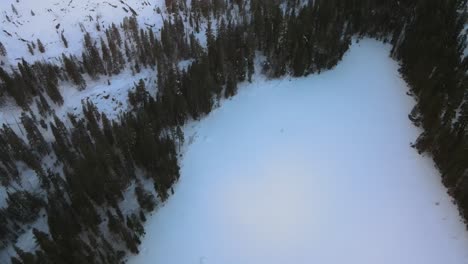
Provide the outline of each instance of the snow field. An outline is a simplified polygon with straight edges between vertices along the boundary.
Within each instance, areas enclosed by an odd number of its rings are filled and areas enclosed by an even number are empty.
[[[407,116],[415,102],[405,94],[408,88],[399,75],[397,63],[388,57],[390,47],[373,40],[363,40],[354,44],[341,63],[331,71],[303,78],[266,80],[258,75],[253,83],[242,85],[237,96],[224,102],[201,122],[189,124],[186,128],[186,150],[181,161],[181,179],[173,195],[164,207],[148,220],[140,254],[129,258],[128,264],[159,263],[183,264],[187,263],[260,264],[292,263],[409,264],[455,264],[468,263],[468,234],[455,206],[442,185],[440,177],[430,158],[421,156],[409,146],[421,132],[411,124]]]
[[[77,55],[81,55],[83,44],[83,36],[85,31],[90,32],[93,37],[106,36],[103,32],[98,31],[97,24],[102,31],[113,23],[119,25],[124,17],[133,15],[132,10],[136,12],[138,21],[141,26],[156,27],[162,26],[162,16],[156,12],[158,7],[164,11],[164,1],[158,0],[142,0],[132,1],[110,0],[43,0],[39,1],[29,0],[2,0],[0,11],[0,24],[2,28],[0,32],[0,41],[7,47],[9,61],[13,61],[24,56],[27,61],[39,60],[43,59],[48,60],[58,57],[63,53]],[[27,47],[27,42],[35,41],[39,38],[47,51],[42,55],[36,48],[34,56],[30,54]],[[69,47],[66,49],[61,39],[62,32],[68,41]],[[12,9],[12,4],[16,11]]]

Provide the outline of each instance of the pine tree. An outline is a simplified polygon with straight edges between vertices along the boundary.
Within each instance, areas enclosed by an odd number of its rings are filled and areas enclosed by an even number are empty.
[[[146,89],[144,80],[140,79],[138,83],[135,87],[135,92],[129,91],[128,95],[129,101],[132,106],[136,108],[137,107],[146,105],[148,103],[148,99],[149,95]]]
[[[68,49],[68,41],[64,35],[63,31],[61,34],[61,38],[63,43],[66,49],[67,47]]]
[[[35,195],[26,191],[17,191],[13,193],[7,193],[7,206],[6,211],[11,219],[15,220],[21,223],[29,223],[38,218],[39,212],[43,206],[43,201]]]
[[[131,51],[127,41],[125,41],[125,54],[129,62],[131,61],[133,56],[132,55],[133,53]]]
[[[16,15],[18,15],[18,11],[17,10],[13,4],[11,4],[11,6],[12,12]]]
[[[74,84],[78,86],[79,90],[84,90],[86,86],[86,83],[82,76],[76,63],[74,58],[65,56],[65,54],[62,54],[62,58],[64,62],[65,69],[68,75],[71,79]]]
[[[1,41],[0,44],[0,56],[7,56],[7,52],[5,48],[5,47]]]
[[[58,77],[56,72],[52,66],[48,66],[45,71],[46,81],[46,92],[52,101],[59,105],[62,105],[64,101],[58,87]]]
[[[112,130],[112,126],[110,121],[105,114],[106,113],[102,113],[102,122],[104,134],[105,135],[107,140],[110,145],[113,145],[115,140],[114,139],[113,131]]]
[[[125,61],[119,45],[122,45],[120,44],[116,44],[115,42],[119,43],[119,41],[121,42],[121,38],[120,41],[115,35],[114,33],[110,33],[114,31],[111,31],[108,35],[108,37],[109,49],[112,56],[112,73],[117,74],[118,74],[125,64]],[[120,35],[118,35],[119,37],[120,39]]]
[[[45,48],[41,41],[38,39],[37,40],[38,50],[42,53],[46,52],[45,51]]]
[[[46,100],[42,94],[40,94],[39,97],[39,99],[36,99],[36,103],[39,113],[42,117],[45,117],[48,113],[52,112],[51,111],[50,107]]]
[[[112,23],[111,28],[111,34],[113,41],[113,42],[117,43],[118,47],[121,47],[122,45],[122,40],[119,29],[117,27],[114,23]]]
[[[39,155],[43,156],[49,153],[50,149],[48,144],[45,140],[41,133],[38,129],[33,120],[27,115],[23,112],[21,117],[21,121],[26,131],[28,140],[30,145],[34,150],[38,152]]]
[[[113,64],[111,55],[109,50],[106,44],[102,38],[100,39],[101,43],[101,49],[103,62],[106,70],[107,74],[112,74],[113,70]]]
[[[9,151],[16,160],[20,160],[27,164],[29,167],[37,172],[41,172],[42,168],[38,158],[30,149],[20,137],[9,127],[3,124],[2,133],[4,137],[8,143],[9,147]]]
[[[146,222],[146,218],[144,212],[141,210],[140,209],[139,215],[140,219],[142,222]]]
[[[179,147],[179,151],[180,149],[183,145],[185,140],[183,131],[182,130],[180,126],[177,126],[175,134],[175,138],[176,138],[179,144],[178,143]]]
[[[135,194],[137,198],[137,200],[141,208],[149,212],[153,211],[156,205],[156,202],[154,196],[149,192],[145,190],[142,186],[138,185],[135,189]]]
[[[34,49],[32,45],[28,43],[27,45],[28,49],[28,50],[32,56],[33,54],[34,56]]]
[[[95,77],[99,74],[106,74],[105,68],[98,49],[92,39],[89,33],[87,31],[84,37],[84,47],[83,58],[83,62],[87,62],[85,67],[87,71],[90,76]]]
[[[229,74],[229,77],[228,75],[225,91],[225,98],[227,98],[231,97],[235,95],[237,91],[237,84],[235,78],[231,75],[233,74]]]
[[[39,91],[38,90],[37,85],[38,81],[35,74],[34,73],[32,67],[23,59],[17,64],[20,75],[21,76],[17,76],[22,79],[23,80],[21,80],[28,89],[28,93],[32,95],[33,96],[37,95]]]

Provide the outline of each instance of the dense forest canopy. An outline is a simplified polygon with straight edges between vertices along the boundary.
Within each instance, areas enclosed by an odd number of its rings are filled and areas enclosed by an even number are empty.
[[[286,75],[301,76],[322,72],[336,66],[355,38],[372,37],[392,45],[392,57],[401,63],[401,73],[418,103],[408,117],[424,131],[414,144],[417,151],[431,155],[441,173],[443,182],[456,201],[463,216],[468,219],[468,58],[464,53],[466,45],[467,0],[378,1],[370,0],[192,0],[190,5],[184,0],[165,0],[167,10],[160,10],[165,22],[159,32],[139,24],[134,15],[123,19],[122,24],[100,29],[102,37],[94,40],[88,32],[83,35],[83,54],[63,55],[58,63],[20,60],[14,67],[0,66],[0,99],[12,98],[24,111],[20,121],[24,130],[24,135],[17,134],[12,127],[5,125],[0,129],[0,183],[8,189],[7,207],[0,209],[0,247],[6,247],[23,232],[23,226],[33,222],[43,214],[47,217],[48,231],[33,229],[38,251],[28,253],[16,247],[17,256],[11,258],[11,263],[121,263],[127,251],[137,253],[147,213],[152,211],[169,197],[179,177],[178,149],[185,142],[181,127],[189,120],[201,118],[209,113],[220,99],[235,96],[239,82],[251,82],[257,53],[265,56],[261,71],[271,79]],[[131,110],[113,121],[89,102],[83,102],[83,117],[69,115],[66,121],[55,116],[54,106],[65,102],[58,85],[63,82],[72,83],[78,90],[87,89],[86,80],[115,76],[126,68],[137,74],[144,68],[156,69],[158,91],[151,95],[144,80],[139,81],[128,95]],[[34,171],[40,179],[40,192],[22,191],[19,164]],[[140,208],[132,213],[123,212],[119,206],[129,186],[133,186]],[[28,44],[31,52],[45,52],[44,45],[38,40]],[[206,45],[202,44],[195,34],[205,31]],[[183,60],[192,60],[187,68],[181,69],[177,64]],[[0,42],[0,56],[7,54],[9,48]],[[53,160],[53,166],[46,166],[44,160]],[[62,35],[63,46],[68,47],[67,39]],[[34,103],[39,112],[31,111]],[[149,181],[153,190],[146,188]]]

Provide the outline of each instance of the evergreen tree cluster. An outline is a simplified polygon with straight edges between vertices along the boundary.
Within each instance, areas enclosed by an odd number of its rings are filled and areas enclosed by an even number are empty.
[[[161,108],[156,101],[145,93],[134,112],[123,115],[118,121],[112,121],[89,102],[83,103],[83,119],[69,115],[71,127],[67,127],[56,115],[49,125],[54,138],[53,142],[47,142],[40,132],[37,122],[24,113],[21,120],[26,133],[27,143],[9,127],[5,126],[0,132],[0,140],[2,151],[1,168],[4,173],[1,184],[12,188],[20,183],[17,165],[20,161],[36,171],[41,183],[41,189],[44,193],[39,196],[26,191],[20,191],[9,194],[8,207],[0,211],[5,221],[0,230],[0,239],[5,246],[9,240],[14,240],[22,231],[21,224],[30,223],[39,218],[39,210],[45,209],[50,234],[35,229],[34,234],[39,249],[33,253],[26,253],[17,248],[18,258],[14,258],[13,263],[119,263],[124,255],[116,241],[121,241],[131,253],[138,253],[138,245],[144,232],[141,222],[145,219],[144,213],[124,215],[118,205],[123,199],[123,193],[135,182],[139,183],[135,189],[135,196],[143,211],[150,212],[155,209],[158,201],[164,202],[168,197],[172,187],[179,177],[179,171],[176,148],[182,134],[180,127],[174,128],[158,115],[156,110]],[[137,168],[144,171],[145,177],[153,183],[158,199],[141,186],[141,179],[136,174]],[[40,162],[47,157],[55,157],[58,167],[47,168]],[[102,228],[106,221],[106,228]]]
[[[467,20],[467,1],[457,0],[449,1],[421,1],[412,12],[394,47],[393,55],[402,62],[401,73],[411,88],[411,92],[417,99],[417,104],[411,113],[410,118],[417,125],[422,127],[424,131],[414,144],[418,151],[430,153],[442,175],[443,181],[457,202],[464,217],[468,220],[468,73],[468,57],[463,55],[467,42],[467,32],[462,30]]]
[[[52,64],[43,62],[36,62],[31,65],[23,59],[17,65],[17,69],[11,69],[11,73],[0,66],[0,98],[7,96],[9,96],[14,99],[16,103],[24,109],[28,109],[34,98],[39,99],[43,102],[46,102],[43,95],[46,95],[54,102],[58,104],[63,104],[63,98],[58,89],[59,81],[64,78],[60,71],[60,68]],[[50,105],[47,103],[44,107],[48,109]]]

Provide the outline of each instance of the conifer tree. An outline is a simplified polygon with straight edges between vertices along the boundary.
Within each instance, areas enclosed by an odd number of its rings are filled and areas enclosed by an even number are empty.
[[[225,98],[227,98],[231,97],[235,95],[237,91],[237,84],[235,78],[231,75],[233,74],[229,74],[229,77],[228,75],[225,91]]]
[[[61,39],[66,49],[67,47],[68,49],[68,41],[64,35],[63,31],[61,34]]]
[[[137,198],[137,200],[141,208],[149,212],[153,211],[156,205],[155,199],[153,195],[149,192],[145,190],[144,189],[142,186],[138,185],[135,189],[135,194]]]
[[[104,67],[106,70],[107,74],[112,74],[113,70],[113,64],[111,55],[109,50],[106,44],[102,38],[100,39],[101,43],[101,47],[102,57],[104,65]]]
[[[27,115],[23,112],[21,117],[21,121],[26,131],[28,140],[31,147],[36,151],[37,151],[39,155],[43,156],[49,153],[50,149],[48,144],[45,140],[42,134],[37,127],[32,119]]]
[[[32,56],[33,54],[34,56],[34,49],[32,45],[28,43],[27,45],[28,49],[28,50]]]
[[[105,68],[98,49],[95,44],[90,35],[87,31],[84,36],[84,45],[83,62],[84,64],[86,60],[86,64],[85,67],[87,71],[90,76],[95,77],[99,74],[106,74]]]
[[[45,48],[43,44],[40,40],[41,39],[37,39],[38,50],[42,53],[46,52],[45,51]]]
[[[1,41],[0,44],[0,56],[6,56],[7,54],[6,48],[5,47]]]
[[[77,85],[79,90],[84,90],[86,86],[86,83],[82,76],[76,63],[74,58],[72,57],[68,57],[64,54],[62,54],[62,58],[64,63],[65,69],[68,75],[74,84]]]

